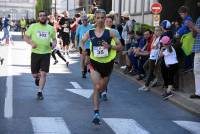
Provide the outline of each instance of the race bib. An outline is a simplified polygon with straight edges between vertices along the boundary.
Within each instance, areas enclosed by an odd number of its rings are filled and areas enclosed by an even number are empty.
[[[94,57],[107,57],[108,55],[108,49],[107,49],[102,46],[97,46],[99,47],[94,46],[93,49]]]
[[[49,35],[49,32],[43,31],[38,31],[37,33],[37,37],[40,39],[48,39]]]
[[[63,31],[67,33],[69,33],[69,28],[64,28],[64,30]]]

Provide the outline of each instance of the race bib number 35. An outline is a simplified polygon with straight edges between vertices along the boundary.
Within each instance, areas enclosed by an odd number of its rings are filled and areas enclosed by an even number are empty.
[[[107,57],[108,55],[108,49],[107,49],[102,46],[95,47],[94,45],[93,49],[94,57]]]

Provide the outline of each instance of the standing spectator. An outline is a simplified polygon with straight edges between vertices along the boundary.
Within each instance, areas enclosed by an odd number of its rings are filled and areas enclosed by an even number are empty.
[[[161,38],[160,42],[162,46],[160,53],[160,57],[162,57],[164,58],[164,62],[161,65],[161,70],[164,82],[165,87],[167,88],[165,92],[163,94],[163,96],[162,94],[164,100],[168,99],[169,97],[173,96],[172,89],[173,91],[174,79],[174,75],[175,75],[177,70],[178,64],[177,64],[178,62],[175,49],[173,48],[171,44],[171,39],[167,36],[165,36]]]
[[[193,52],[195,53],[194,62],[194,69],[195,85],[195,93],[189,97],[192,98],[196,98],[200,99],[200,18],[199,16],[196,23],[196,27],[192,22],[193,21],[189,21],[188,24],[188,25],[191,29],[193,33],[194,38],[195,36],[195,41],[193,47]]]
[[[192,19],[190,15],[189,16],[189,11],[187,7],[183,6],[181,6],[178,11],[179,14],[183,21],[181,26],[177,31],[175,36],[176,38],[180,38],[184,35],[189,33],[190,32],[191,32],[188,26],[187,27],[187,22],[190,21],[192,21]],[[189,55],[184,53],[184,72],[188,72],[188,71],[192,70],[193,66],[193,54],[189,54]],[[188,45],[190,45],[189,43]]]
[[[9,17],[3,17],[2,22],[3,34],[4,32],[2,39],[1,37],[0,41],[4,41],[2,40],[6,39],[6,43],[4,44],[9,44],[9,21],[10,15],[7,16]]]

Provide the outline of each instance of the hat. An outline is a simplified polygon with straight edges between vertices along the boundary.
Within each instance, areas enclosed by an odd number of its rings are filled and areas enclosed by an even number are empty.
[[[166,30],[170,29],[171,28],[171,24],[170,21],[166,20],[163,20],[160,25],[161,26]]]
[[[169,37],[167,36],[163,36],[160,41],[160,43],[165,44],[163,45],[167,45],[170,44],[170,40],[171,41]]]
[[[129,14],[128,11],[124,11],[121,16],[127,18],[129,18]]]
[[[83,15],[81,18],[81,20],[88,20],[88,19],[87,15]]]

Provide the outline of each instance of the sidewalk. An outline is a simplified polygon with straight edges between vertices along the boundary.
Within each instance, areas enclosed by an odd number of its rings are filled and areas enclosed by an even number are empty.
[[[199,116],[200,116],[200,99],[190,99],[189,97],[191,94],[191,92],[185,91],[182,89],[179,90],[181,91],[175,91],[174,94],[175,94],[174,96],[169,98],[169,102],[170,101],[183,108]],[[135,82],[136,82],[142,86],[144,85],[144,81],[138,81],[135,76],[132,76],[128,74],[124,74],[122,69],[117,65],[114,66],[114,71],[118,73],[124,77],[128,79],[130,79],[134,81]],[[158,86],[151,88],[150,92],[151,91],[159,95],[161,95],[163,92],[162,88],[160,87],[162,86]],[[191,85],[190,81],[185,81],[184,85],[188,84]],[[181,85],[183,83],[183,81],[180,81]],[[181,88],[183,86],[179,87]],[[191,89],[190,91],[192,91]]]

